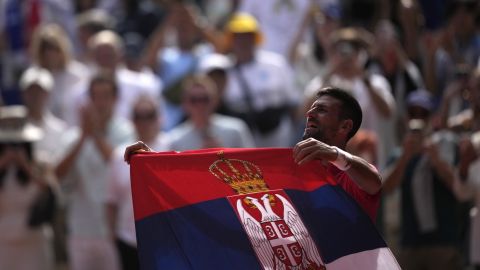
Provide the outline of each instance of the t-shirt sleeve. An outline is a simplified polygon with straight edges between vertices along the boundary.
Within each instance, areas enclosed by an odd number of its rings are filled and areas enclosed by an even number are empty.
[[[375,221],[379,204],[381,193],[380,191],[373,195],[369,194],[363,190],[344,172],[340,172],[338,176],[340,184],[345,191],[357,202],[368,215],[372,221]]]

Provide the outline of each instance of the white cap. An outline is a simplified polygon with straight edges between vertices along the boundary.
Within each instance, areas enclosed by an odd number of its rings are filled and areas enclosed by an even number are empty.
[[[44,90],[50,92],[52,89],[54,84],[54,80],[50,72],[45,69],[40,67],[32,66],[27,69],[22,75],[20,79],[19,85],[21,90],[23,91],[27,89],[32,85],[36,85],[40,86]]]
[[[230,59],[226,56],[222,54],[214,53],[205,56],[201,58],[198,67],[198,72],[202,74],[206,74],[211,71],[217,69],[222,70],[226,70],[232,66]]]

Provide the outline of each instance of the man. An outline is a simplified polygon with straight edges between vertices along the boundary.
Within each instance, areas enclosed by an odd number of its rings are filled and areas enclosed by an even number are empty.
[[[213,82],[208,77],[196,76],[188,79],[184,85],[182,100],[182,105],[188,116],[188,120],[170,131],[169,136],[170,149],[179,151],[186,150],[207,148],[226,147],[230,148],[241,147],[239,148],[254,147],[253,139],[247,126],[242,120],[232,117],[220,115],[215,113],[219,99],[219,94]]]
[[[128,142],[133,139],[133,130],[129,121],[114,116],[114,110],[119,93],[114,78],[106,74],[100,74],[92,78],[89,89],[89,102],[82,111],[81,120],[82,125],[79,130],[68,131],[60,140],[59,148],[64,150],[56,168],[57,177],[65,183],[70,189],[67,193],[69,203],[67,221],[69,232],[69,259],[72,270],[92,269],[108,269],[115,270],[119,268],[116,254],[108,228],[106,220],[105,205],[107,185],[107,166],[112,157],[114,147]]]
[[[148,95],[153,99],[160,100],[160,91],[162,87],[162,83],[156,78],[153,73],[145,72],[137,72],[127,69],[124,65],[123,56],[124,58],[124,43],[120,36],[112,31],[106,30],[98,33],[91,37],[89,41],[89,47],[93,62],[92,69],[107,72],[113,75],[118,86],[118,96],[115,109],[116,116],[128,119],[131,115],[132,106],[138,97],[144,95]]]
[[[316,100],[307,113],[307,122],[302,141],[296,144],[293,150],[293,156],[296,162],[300,165],[312,160],[317,159],[327,161],[326,165],[329,172],[333,174],[342,188],[357,201],[364,210],[374,221],[379,202],[381,185],[381,178],[375,167],[359,157],[350,154],[344,150],[348,141],[353,137],[360,127],[362,119],[362,111],[357,101],[348,93],[338,88],[328,87],[320,90],[317,94]]]
[[[22,91],[22,100],[28,111],[28,121],[32,124],[39,128],[44,132],[44,136],[34,144],[35,153],[35,157],[42,160],[42,161],[56,153],[57,148],[58,138],[64,131],[67,126],[65,122],[54,116],[48,108],[48,101],[51,93],[54,88],[54,80],[50,72],[46,69],[39,67],[31,66],[23,73],[20,79],[20,88]]]
[[[123,161],[123,153],[125,144],[116,148],[109,166],[107,189],[107,210],[111,232],[114,236],[123,270],[132,270],[139,269],[139,264],[137,250],[137,246],[131,188],[129,168]],[[159,107],[156,101],[146,96],[141,96],[134,104],[132,115],[133,122],[138,140],[145,141],[155,149],[159,151],[169,150],[168,144],[164,135],[161,131],[161,115]]]
[[[454,168],[458,154],[456,150],[457,140],[456,136],[447,130],[432,131],[431,117],[434,106],[433,99],[427,90],[417,90],[407,95],[408,131],[403,142],[402,148],[395,152],[392,163],[385,173],[384,190],[387,194],[399,189],[401,194],[400,253],[400,263],[404,269],[461,269],[461,255],[458,248],[463,242],[461,236],[462,224],[466,217],[462,215],[460,206],[452,191],[454,176]]]
[[[342,188],[356,200],[371,218],[374,221],[380,197],[381,178],[374,166],[359,157],[351,155],[343,150],[350,138],[354,136],[361,124],[362,112],[358,102],[350,95],[344,91],[337,88],[328,87],[321,90],[317,95],[317,99],[307,113],[307,123],[304,134],[304,139],[293,148],[293,158],[299,165],[315,159],[325,160],[328,171],[333,174]],[[124,158],[128,163],[131,154],[144,151],[152,151],[144,142],[138,142],[126,148]]]
[[[225,105],[231,115],[242,118],[248,124],[252,131],[256,146],[263,147],[288,147],[292,145],[293,140],[291,131],[293,127],[292,120],[293,113],[301,98],[301,92],[294,88],[292,69],[281,55],[259,49],[259,45],[262,43],[263,37],[256,19],[251,15],[244,13],[235,13],[226,27],[226,40],[232,52],[232,57],[235,61],[232,68],[228,70],[227,81],[224,96]]]

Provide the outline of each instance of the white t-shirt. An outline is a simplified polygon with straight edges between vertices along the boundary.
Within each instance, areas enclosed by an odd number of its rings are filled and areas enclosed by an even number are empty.
[[[125,162],[123,158],[126,145],[124,145],[116,148],[116,149],[109,167],[107,193],[107,203],[115,205],[117,208],[117,216],[115,230],[116,236],[123,241],[133,246],[137,244],[136,238],[135,225],[130,176],[130,167]],[[169,149],[168,144],[164,136],[161,133],[155,140],[154,142],[147,142],[148,146],[157,151],[165,151]]]
[[[105,210],[108,164],[102,157],[93,140],[87,138],[71,169],[63,180],[67,202],[68,213],[67,216],[67,222],[71,236],[90,238],[100,238],[107,237],[107,228]],[[133,129],[130,123],[126,120],[119,118],[115,118],[109,124],[106,137],[108,142],[114,147],[133,141]],[[62,136],[60,146],[65,151],[59,156],[63,159],[68,154],[79,139],[80,133],[79,129],[72,129]]]

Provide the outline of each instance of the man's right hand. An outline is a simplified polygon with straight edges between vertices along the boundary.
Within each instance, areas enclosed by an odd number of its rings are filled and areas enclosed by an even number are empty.
[[[144,142],[140,141],[137,141],[137,142],[129,146],[125,149],[124,157],[124,161],[128,164],[130,164],[130,159],[132,155],[137,153],[144,152],[153,152],[153,150],[147,146]]]

